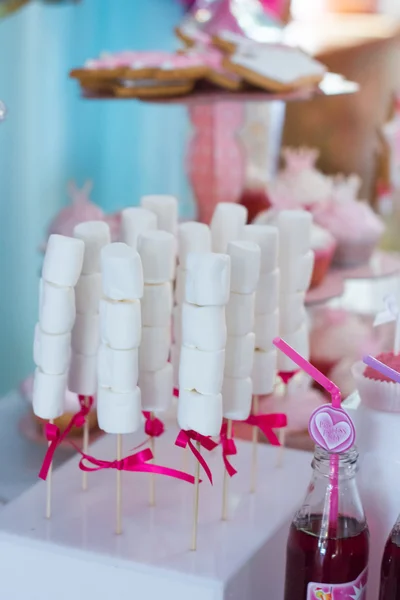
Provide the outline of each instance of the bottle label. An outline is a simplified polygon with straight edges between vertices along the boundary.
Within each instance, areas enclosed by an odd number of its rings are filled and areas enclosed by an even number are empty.
[[[368,573],[366,568],[356,580],[347,583],[337,584],[333,584],[309,583],[307,589],[307,596],[306,600],[366,600],[366,589]]]

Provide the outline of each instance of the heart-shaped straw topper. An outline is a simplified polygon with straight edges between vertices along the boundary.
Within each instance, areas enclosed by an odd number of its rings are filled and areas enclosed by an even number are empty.
[[[397,300],[393,294],[388,294],[390,295],[385,296],[383,300],[385,307],[385,309],[381,311],[377,314],[373,324],[374,327],[392,322],[395,322],[394,354],[399,354],[400,350],[400,309]]]

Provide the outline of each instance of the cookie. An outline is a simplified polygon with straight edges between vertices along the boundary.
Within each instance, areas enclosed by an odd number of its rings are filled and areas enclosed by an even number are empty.
[[[158,81],[152,79],[148,80],[137,80],[133,81],[129,80],[119,81],[113,88],[113,93],[116,97],[123,98],[134,98],[143,99],[162,98],[182,96],[189,94],[193,89],[195,84],[194,80],[159,81]]]
[[[224,54],[215,47],[197,45],[183,52],[184,54],[193,56],[197,55],[208,68],[208,71],[204,78],[205,80],[210,82],[217,86],[230,91],[240,91],[243,87],[243,80],[237,75],[226,70],[223,66],[223,62]]]
[[[209,69],[200,55],[188,53],[189,54],[172,54],[165,60],[161,61],[155,74],[155,78],[159,80],[170,81],[188,79],[193,80],[200,79],[206,76],[209,70]]]
[[[297,48],[282,45],[268,44],[262,45],[248,45],[240,47],[231,55],[223,60],[223,64],[226,69],[242,77],[244,81],[267,91],[276,92],[287,92],[306,87],[315,85],[321,82],[326,72],[325,66]]]
[[[211,41],[213,45],[225,53],[229,54],[233,54],[237,49],[252,46],[260,47],[268,45],[272,43],[279,43],[282,39],[282,30],[277,27],[271,26],[268,32],[269,34],[269,39],[264,42],[260,42],[250,39],[239,33],[235,33],[228,30],[222,30],[212,36]]]
[[[187,22],[182,24],[174,30],[177,37],[188,47],[192,47],[198,44],[208,45],[210,42],[210,36],[207,34],[200,31],[192,22]]]

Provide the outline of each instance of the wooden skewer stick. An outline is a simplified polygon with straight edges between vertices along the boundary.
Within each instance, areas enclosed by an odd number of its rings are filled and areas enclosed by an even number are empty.
[[[118,535],[122,534],[122,471],[117,468],[116,475],[116,534]],[[117,460],[122,460],[122,435],[117,433]]]
[[[194,551],[197,549],[197,536],[198,524],[199,502],[199,491],[200,469],[200,464],[198,460],[196,460],[195,475],[194,498],[193,522],[192,531],[192,535],[191,550]],[[197,442],[197,449],[200,454],[201,452],[201,446],[200,442]]]
[[[51,518],[52,506],[52,476],[53,464],[51,461],[50,467],[48,471],[46,482],[46,518],[49,519]],[[48,423],[52,424],[54,423],[53,419],[50,419]],[[48,446],[50,446],[50,442],[49,441]]]
[[[223,487],[222,510],[222,520],[228,520],[228,501],[229,475],[225,467],[224,472]],[[227,439],[231,439],[232,435],[232,421],[233,420],[229,419],[227,425]]]
[[[85,421],[83,429],[83,436],[82,449],[85,454],[87,454],[89,446],[89,415],[85,416]],[[84,471],[82,474],[82,491],[86,491],[88,487],[88,473]],[[90,399],[85,395],[84,402],[87,408],[90,404]]]
[[[149,502],[150,506],[155,506],[155,474],[151,472],[150,477]],[[152,462],[154,465],[155,459],[155,438],[152,436],[150,439],[150,445],[153,456]],[[155,419],[154,418],[154,413],[152,412],[151,411],[150,416],[151,420]]]
[[[250,490],[253,494],[256,490],[257,480],[258,446],[258,427],[253,425],[252,432],[252,458],[251,481],[251,485]],[[259,411],[259,396],[255,395],[253,399],[253,414],[257,415]]]

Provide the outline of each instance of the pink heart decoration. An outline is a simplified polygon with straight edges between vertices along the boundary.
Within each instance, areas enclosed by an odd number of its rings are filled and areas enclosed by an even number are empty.
[[[346,451],[354,444],[355,434],[354,424],[346,412],[342,409],[337,409],[330,406],[324,406],[318,408],[311,416],[309,424],[309,433],[315,443],[329,452],[338,453]]]

